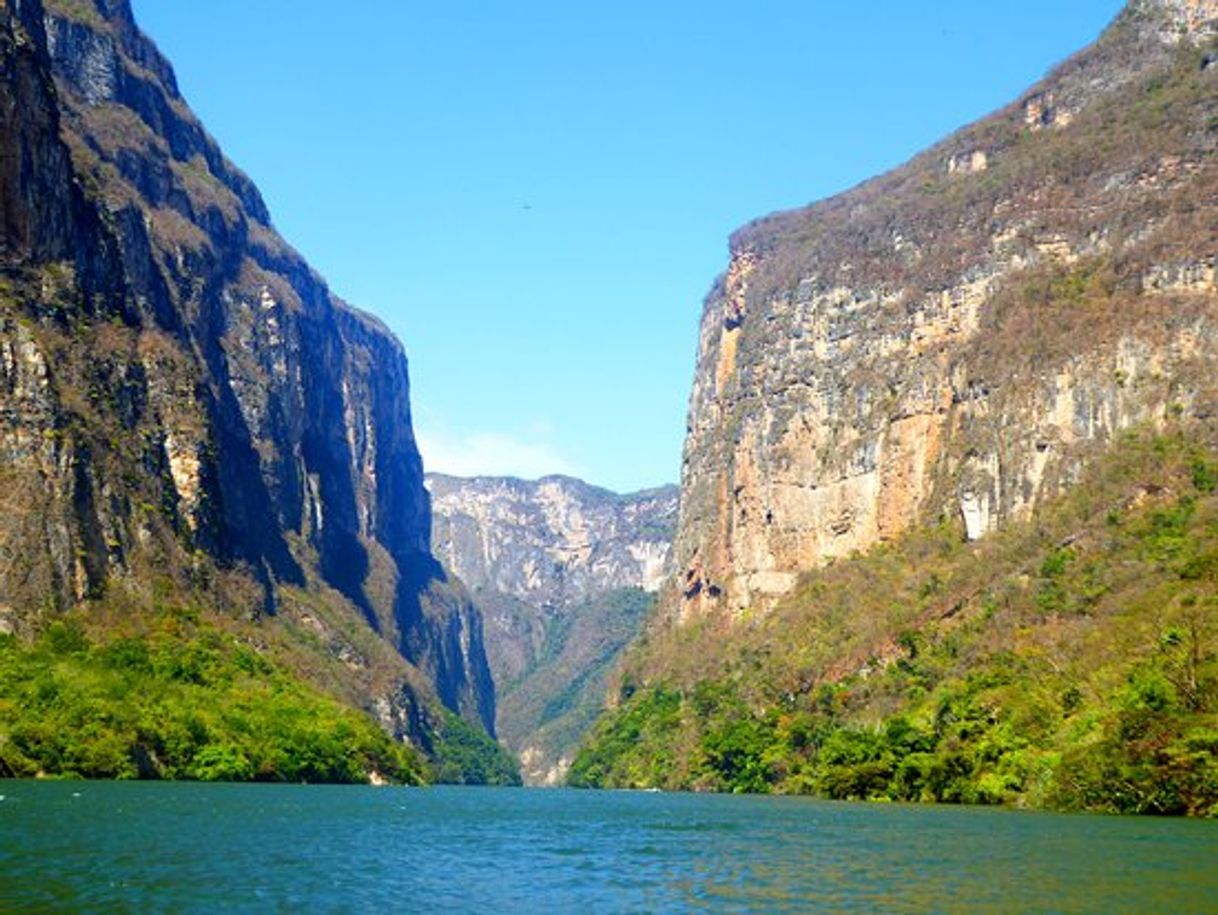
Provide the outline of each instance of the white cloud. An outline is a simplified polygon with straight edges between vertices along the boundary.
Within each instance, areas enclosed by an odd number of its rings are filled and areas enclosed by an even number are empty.
[[[579,476],[577,468],[550,442],[546,440],[544,428],[534,429],[528,437],[497,432],[457,432],[439,429],[419,423],[417,418],[415,432],[425,470],[463,477],[480,476],[510,476],[533,479],[552,474]]]

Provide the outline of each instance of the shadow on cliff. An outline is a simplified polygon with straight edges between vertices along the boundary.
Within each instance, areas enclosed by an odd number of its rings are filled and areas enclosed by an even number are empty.
[[[496,702],[493,682],[484,650],[481,615],[460,581],[446,571],[442,564],[426,553],[398,559],[400,575],[395,600],[395,617],[399,627],[400,650],[405,657],[432,676],[442,703],[466,718],[477,722],[494,738],[495,733]]]

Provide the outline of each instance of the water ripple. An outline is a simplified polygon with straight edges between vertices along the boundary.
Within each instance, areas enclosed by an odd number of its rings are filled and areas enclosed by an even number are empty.
[[[969,912],[1049,911],[1064,912],[1213,911],[1218,894],[1218,823],[1020,814],[987,810],[834,804],[791,799],[492,789],[391,789],[163,784],[66,784],[8,782],[0,808],[0,911],[105,910],[152,912],[271,911],[348,912],[412,911],[573,912],[806,912],[810,911]]]

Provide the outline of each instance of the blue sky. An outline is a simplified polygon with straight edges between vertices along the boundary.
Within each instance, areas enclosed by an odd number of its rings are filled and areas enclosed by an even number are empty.
[[[411,362],[415,424],[427,468],[458,473],[570,473],[621,491],[677,481],[702,296],[725,265],[728,233],[751,218],[830,195],[899,163],[945,134],[1014,98],[1053,64],[1089,42],[1120,9],[1120,0],[1022,0],[1018,3],[938,2],[679,2],[508,0],[208,0],[133,0],[138,21],[174,62],[183,93],[228,153],[261,186],[279,230],[326,277],[337,294],[383,318],[405,343]]]

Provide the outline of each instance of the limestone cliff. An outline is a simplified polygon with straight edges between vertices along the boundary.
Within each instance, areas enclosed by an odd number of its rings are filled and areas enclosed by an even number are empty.
[[[225,593],[248,595],[236,610],[274,618],[345,668],[336,688],[378,715],[398,735],[418,738],[432,696],[493,732],[494,700],[477,611],[430,554],[430,507],[411,425],[407,363],[401,346],[377,320],[344,304],[275,231],[257,189],[222,153],[181,98],[169,63],[137,28],[125,0],[9,0],[0,12],[0,441],[4,528],[0,535],[0,628],[21,631],[38,628],[44,615],[117,594],[137,603],[169,590],[215,594],[220,580],[254,583]]]
[[[954,135],[904,166],[833,199],[759,220],[732,236],[730,265],[705,300],[683,460],[681,514],[674,550],[678,577],[666,605],[675,617],[767,606],[793,586],[800,572],[896,537],[917,521],[942,517],[976,539],[1072,482],[1090,456],[1131,427],[1177,417],[1211,418],[1218,409],[1218,291],[1214,282],[1218,240],[1218,4],[1210,0],[1135,0],[1093,46],[1057,68],[1012,105]]]
[[[628,587],[655,593],[666,576],[677,503],[677,488],[667,487],[621,496],[568,477],[553,476],[537,481],[487,477],[464,479],[433,473],[426,475],[434,510],[432,545],[436,553],[491,612],[485,623],[491,669],[498,683],[514,681],[535,659],[551,619],[572,605],[596,595]]]
[[[485,616],[487,656],[499,694],[499,730],[507,744],[522,756],[526,780],[550,784],[560,780],[576,743],[603,699],[605,674],[623,646],[638,634],[649,599],[669,574],[670,547],[677,514],[677,489],[672,486],[621,496],[568,477],[548,477],[535,482],[506,478],[461,479],[439,474],[427,474],[434,507],[433,550],[468,585]]]

